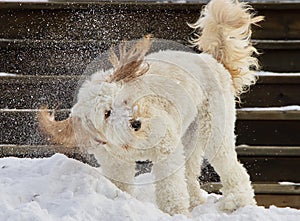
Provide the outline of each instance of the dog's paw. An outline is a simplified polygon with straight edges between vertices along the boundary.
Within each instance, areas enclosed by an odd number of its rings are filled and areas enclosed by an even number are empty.
[[[235,194],[231,193],[223,197],[219,200],[219,209],[223,211],[231,212],[241,207],[247,206],[250,205],[256,205],[256,202],[254,198],[248,195],[240,194]]]
[[[188,211],[190,210],[184,209],[180,210],[178,210],[174,211],[172,215],[179,214],[185,215],[186,217],[191,218],[191,213]]]
[[[168,205],[164,207],[159,208],[164,212],[167,213],[172,216],[177,214],[181,214],[186,216],[189,217],[190,217],[191,214],[190,214],[189,210],[185,207],[181,205],[177,205],[170,207],[172,206]]]
[[[190,206],[189,210],[191,211],[196,207],[206,202],[208,193],[206,192],[205,191],[201,189],[200,192],[200,194],[195,195],[191,195],[190,198]]]

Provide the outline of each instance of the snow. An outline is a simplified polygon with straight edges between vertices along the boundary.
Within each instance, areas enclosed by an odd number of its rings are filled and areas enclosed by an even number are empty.
[[[0,72],[0,77],[11,76],[16,76],[18,75],[10,73]],[[0,0],[0,1],[1,1],[2,0]]]
[[[283,111],[281,112],[288,111],[300,111],[300,106],[298,105],[292,105],[288,106],[274,107],[258,107],[244,108],[240,108],[237,110],[242,111],[264,111],[262,112],[267,111]]]
[[[265,76],[280,77],[290,77],[288,76],[296,77],[300,77],[300,73],[281,73],[271,72],[261,71],[256,73],[258,74],[256,75],[261,76]]]
[[[283,181],[278,183],[281,185],[290,186],[300,186],[300,183],[289,182],[287,181]]]
[[[232,213],[225,213],[218,210],[218,203],[219,195],[212,194],[208,194],[206,203],[197,207],[193,210],[190,219],[182,215],[176,215],[172,217],[162,212],[152,203],[147,201],[145,192],[148,188],[140,184],[138,190],[139,194],[138,198],[143,198],[143,202],[121,191],[108,180],[102,176],[100,168],[94,168],[75,160],[66,157],[60,154],[56,154],[50,158],[36,159],[0,158],[0,220],[13,221],[27,221],[31,220],[38,221],[71,221],[80,220],[84,221],[129,220],[136,220],[151,221],[149,220],[178,221],[192,220],[199,221],[214,221],[219,220],[226,221],[237,220],[250,221],[255,220],[274,221],[278,220],[283,221],[293,221],[300,220],[300,210],[288,208],[279,208],[272,206],[268,209],[256,206],[242,208]],[[138,178],[141,180],[148,179],[146,174]]]

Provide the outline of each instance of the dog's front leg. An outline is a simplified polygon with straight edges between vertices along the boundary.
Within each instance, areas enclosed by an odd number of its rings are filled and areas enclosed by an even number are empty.
[[[135,169],[134,171],[134,166],[130,166],[122,165],[111,164],[110,166],[109,164],[109,168],[106,168],[102,171],[105,171],[105,176],[111,180],[118,188],[130,194],[133,194],[134,190],[134,186],[133,183],[134,175]]]
[[[104,155],[102,152],[101,159],[101,164],[103,175],[110,179],[117,187],[123,191],[125,191],[130,194],[132,194],[134,189],[133,180],[134,180],[135,170],[135,164],[126,162],[119,159],[106,152]]]
[[[153,168],[153,172],[155,176],[156,180],[156,197],[157,203],[160,209],[165,212],[171,215],[178,214],[182,214],[189,215],[189,197],[187,187],[185,180],[185,158],[183,152],[183,148],[181,144],[175,152],[170,155],[167,159],[154,164]]]

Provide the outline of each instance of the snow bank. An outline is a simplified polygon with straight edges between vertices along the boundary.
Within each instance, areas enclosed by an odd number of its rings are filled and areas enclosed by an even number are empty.
[[[80,220],[84,221],[129,220],[140,220],[147,221],[151,220],[180,221],[188,220],[207,221],[223,220],[221,221],[234,220],[295,221],[300,219],[300,211],[295,209],[271,207],[269,210],[262,207],[248,207],[242,208],[230,214],[225,213],[218,210],[218,200],[219,196],[213,194],[209,194],[207,203],[194,209],[190,219],[182,215],[177,215],[173,217],[160,211],[154,204],[147,202],[142,202],[123,192],[118,189],[108,180],[102,176],[100,170],[66,157],[60,154],[56,154],[50,158],[40,159],[30,159],[4,158],[0,159],[0,220],[13,221],[26,221],[30,220],[39,221],[71,221]]]

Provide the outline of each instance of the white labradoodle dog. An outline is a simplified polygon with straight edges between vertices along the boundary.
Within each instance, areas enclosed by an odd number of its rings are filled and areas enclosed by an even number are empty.
[[[249,12],[250,8],[247,4],[232,0],[212,0],[203,10],[200,19],[191,26],[200,34],[191,42],[204,52],[200,54],[170,50],[156,52],[146,56],[152,41],[148,36],[140,40],[127,51],[125,45],[119,47],[120,58],[112,50],[109,57],[113,66],[111,70],[96,72],[81,87],[75,104],[68,119],[58,122],[46,107],[42,108],[38,117],[42,130],[51,137],[53,142],[69,147],[79,146],[94,154],[101,165],[104,174],[121,189],[130,193],[132,192],[136,160],[151,160],[153,164],[153,173],[156,179],[156,201],[161,210],[172,215],[177,213],[188,214],[190,210],[205,201],[197,180],[199,176],[202,158],[207,158],[221,178],[223,196],[220,203],[221,209],[232,211],[245,205],[255,205],[254,194],[247,172],[238,161],[235,146],[234,124],[236,119],[235,100],[244,89],[255,82],[255,74],[249,69],[257,66],[257,59],[251,56],[256,51],[249,41],[251,34],[250,26],[260,21],[263,17],[255,17]]]

